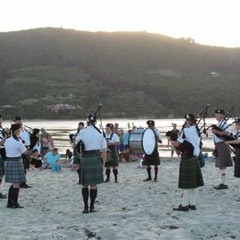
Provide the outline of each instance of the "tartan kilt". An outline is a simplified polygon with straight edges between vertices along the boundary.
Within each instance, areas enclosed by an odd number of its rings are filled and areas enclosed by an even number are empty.
[[[79,178],[80,184],[85,186],[88,185],[94,185],[103,183],[103,169],[102,160],[100,156],[90,156],[92,155],[88,156],[81,157],[80,162],[80,173]]]
[[[199,165],[198,157],[194,157],[190,158],[182,158],[180,163],[179,176],[178,188],[186,189],[195,188],[205,185],[204,184],[201,169]]]
[[[153,153],[149,155],[145,154],[144,158],[144,162],[143,160],[142,165],[146,165],[148,166],[153,165],[155,166],[160,165],[160,158],[158,150],[158,148],[156,147],[153,152]]]
[[[236,156],[234,158],[234,177],[238,177],[239,179],[240,175],[240,149],[236,149],[236,154],[235,152]]]
[[[111,151],[111,155],[110,159],[109,159],[106,161],[104,166],[107,167],[118,167],[119,163],[118,158],[118,152],[116,151]]]
[[[215,167],[220,168],[232,167],[233,165],[229,146],[224,143],[225,142],[219,142],[221,143],[216,143],[216,148],[218,153],[215,162]]]
[[[5,167],[5,182],[12,183],[19,183],[26,182],[26,177],[23,164],[22,159],[21,157],[17,158],[7,158],[7,159]]]
[[[5,170],[3,169],[5,169],[4,166],[4,162],[1,156],[0,157],[0,177],[3,177],[4,175]]]

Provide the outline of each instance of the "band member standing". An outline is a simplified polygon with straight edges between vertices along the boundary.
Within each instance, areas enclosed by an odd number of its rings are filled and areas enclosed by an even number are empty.
[[[180,135],[176,141],[170,141],[175,146],[177,150],[181,152],[181,160],[180,164],[179,177],[178,188],[182,189],[181,199],[181,203],[178,207],[173,209],[174,210],[181,211],[196,210],[196,202],[198,189],[197,188],[204,185],[202,174],[198,159],[200,152],[200,146],[201,138],[200,133],[196,125],[196,120],[194,114],[185,114],[185,122],[184,127]]]
[[[236,118],[235,121],[235,127],[237,131],[236,134],[233,134],[226,131],[218,131],[218,134],[222,136],[225,135],[229,136],[233,136],[233,138],[234,139],[225,141],[225,144],[230,145],[231,143],[234,149],[235,157],[233,157],[234,159],[234,177],[240,178],[240,147],[236,147],[234,146],[235,144],[239,146],[240,146],[240,118]]]
[[[22,159],[22,155],[27,153],[27,149],[20,138],[21,130],[21,125],[19,124],[12,124],[11,127],[11,133],[12,133],[11,137],[7,139],[5,143],[6,153],[6,159],[5,178],[5,182],[12,183],[12,184],[9,189],[8,195],[8,199],[7,208],[22,208],[24,207],[19,204],[18,203],[18,199],[20,187],[20,183],[25,182],[26,182],[26,178]]]
[[[78,144],[78,142],[82,141],[84,145],[84,150],[80,159],[80,183],[82,186],[82,195],[84,203],[84,208],[83,213],[95,212],[94,205],[97,194],[97,184],[103,183],[103,165],[106,160],[106,147],[107,149],[106,141],[102,134],[95,125],[96,121],[95,115],[91,114],[88,117],[87,128],[81,130],[76,139],[74,144]],[[90,210],[88,205],[89,194],[90,196]],[[88,190],[90,185],[90,191]]]
[[[152,180],[151,173],[151,165],[154,165],[154,172],[155,174],[154,179],[155,183],[157,181],[158,171],[158,167],[160,164],[160,158],[158,150],[158,145],[156,144],[155,148],[152,154],[148,155],[149,154],[145,154],[144,160],[142,163],[142,165],[146,165],[147,167],[148,178],[143,181],[148,181]],[[145,123],[147,123],[148,127],[149,128],[153,130],[155,134],[157,142],[162,143],[162,139],[159,131],[156,127],[155,129],[155,123],[153,120],[149,120]]]
[[[119,146],[120,142],[119,138],[117,134],[113,132],[114,127],[113,124],[109,123],[107,124],[106,125],[106,134],[105,138],[107,142],[107,146],[110,151],[110,159],[106,159],[108,160],[105,162],[106,171],[106,175],[107,177],[105,181],[105,182],[109,182],[110,180],[110,176],[111,168],[113,169],[114,179],[115,177],[115,182],[118,182],[118,170],[117,168],[119,164],[118,157],[118,153],[117,146]]]
[[[29,145],[30,150],[35,150],[35,148],[38,152],[39,154],[41,151],[41,146],[40,133],[40,129],[35,128],[35,130],[34,128],[32,134],[30,134],[30,147]]]
[[[219,131],[215,129],[212,129],[213,136],[215,147],[217,154],[215,162],[215,167],[219,168],[220,169],[221,183],[217,186],[214,188],[218,190],[226,189],[228,188],[226,174],[226,169],[227,167],[231,167],[233,166],[230,152],[230,149],[228,145],[224,144],[224,140],[223,140],[216,135],[217,133],[218,135]],[[225,119],[225,114],[224,110],[218,108],[215,112],[215,117],[218,122],[217,127],[218,127],[223,130],[229,132],[229,126],[226,120]]]
[[[16,124],[20,124],[21,128],[21,130],[20,137],[24,145],[27,149],[28,151],[30,148],[30,136],[31,134],[26,129],[23,125],[23,123],[21,117],[17,116],[16,118],[15,116],[15,122]],[[25,171],[25,175],[27,173],[27,169],[31,168],[30,167],[30,154],[23,154],[22,159],[23,159],[23,163]],[[20,186],[22,188],[32,188],[26,182],[21,183]]]

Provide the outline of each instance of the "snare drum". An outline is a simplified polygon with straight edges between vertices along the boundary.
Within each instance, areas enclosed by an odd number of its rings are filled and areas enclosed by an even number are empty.
[[[151,155],[154,151],[155,147],[156,149],[157,142],[155,134],[153,130],[149,128],[145,129],[136,129],[132,130],[129,136],[129,147],[131,151],[132,152],[136,154],[144,154]]]

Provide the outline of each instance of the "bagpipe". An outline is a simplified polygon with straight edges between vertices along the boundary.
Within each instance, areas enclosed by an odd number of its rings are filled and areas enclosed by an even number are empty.
[[[198,114],[195,119],[196,121],[195,123],[197,132],[198,132],[200,138],[201,138],[201,134],[205,132],[206,126],[206,122],[205,120],[208,114],[208,109],[210,106],[210,104],[207,104]],[[193,157],[194,147],[191,143],[186,140],[183,140],[185,141],[178,146],[179,147],[175,147],[177,151],[181,152],[183,157],[185,157],[189,158]],[[167,132],[166,135],[166,136],[168,135],[172,141],[176,141],[178,137],[179,136],[182,134],[184,134],[184,129],[186,126],[186,122],[185,122],[182,127],[181,131],[180,131],[179,135],[176,134],[175,133],[171,133],[171,131]],[[201,148],[202,144],[202,142],[201,142],[199,147]],[[202,126],[199,126],[201,122],[202,122]]]
[[[206,129],[205,127],[205,132],[204,132],[207,136],[207,130],[211,128],[212,129],[214,129],[220,131],[225,131],[227,128],[235,123],[235,121],[233,122],[232,123],[227,125],[227,127],[223,128],[218,127],[216,124],[213,124],[209,126]],[[225,115],[225,122],[226,122],[231,118],[233,114],[232,113],[234,109],[234,105],[232,105],[229,110]],[[221,139],[223,137],[217,134],[214,134]],[[224,140],[223,138],[222,140]]]
[[[239,118],[233,117],[231,116],[235,114],[232,114],[232,113],[234,110],[234,105],[232,105],[229,110],[225,115],[225,122],[229,121],[230,117],[231,118],[235,119],[229,124],[226,124],[226,127],[221,128],[219,127],[215,124],[213,124],[206,128],[204,129],[206,130],[210,129],[210,128],[218,131],[223,132],[228,128],[234,124],[235,124],[238,119]],[[236,140],[233,135],[233,134],[228,135],[226,134],[219,134],[215,133],[214,135],[221,139],[221,140],[226,141],[231,141]],[[237,148],[240,149],[240,144],[230,144],[233,148]]]

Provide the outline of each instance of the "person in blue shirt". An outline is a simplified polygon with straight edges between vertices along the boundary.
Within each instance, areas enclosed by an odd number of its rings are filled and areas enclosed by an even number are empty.
[[[51,168],[52,172],[56,172],[61,170],[62,168],[60,162],[60,153],[59,155],[58,150],[57,148],[53,148],[51,152],[49,152],[44,156],[43,161],[42,169],[44,169]]]

